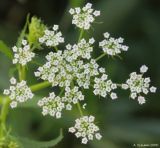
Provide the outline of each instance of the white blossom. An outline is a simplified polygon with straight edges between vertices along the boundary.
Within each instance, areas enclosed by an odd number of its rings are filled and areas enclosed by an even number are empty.
[[[119,54],[123,51],[127,51],[128,50],[128,46],[122,44],[123,42],[123,38],[114,39],[114,38],[109,36],[111,35],[107,32],[105,34],[104,32],[104,37],[105,39],[103,41],[99,42],[99,46],[101,47],[104,52],[105,53],[109,55],[114,56]]]
[[[140,69],[141,74],[137,74],[136,72],[132,72],[130,75],[130,77],[126,82],[126,84],[122,84],[122,89],[130,89],[130,96],[132,99],[136,99],[137,97],[139,104],[144,104],[145,102],[145,98],[141,94],[146,95],[150,92],[155,93],[156,91],[156,87],[152,86],[153,87],[150,87],[150,83],[151,81],[149,77],[145,78],[143,76],[144,73],[147,72],[148,69],[147,66],[143,65]]]
[[[79,8],[79,7],[73,9],[72,7],[69,11],[69,12],[72,16],[73,14],[72,24],[74,24],[78,27],[85,30],[88,30],[93,22],[94,22],[95,18],[96,17],[100,15],[100,11],[99,11],[92,9],[92,5],[91,3],[87,3],[83,8]]]
[[[80,118],[75,120],[75,124],[74,127],[70,127],[69,130],[69,132],[74,133],[77,138],[81,138],[81,142],[84,144],[87,144],[89,140],[93,140],[93,138],[97,138],[95,139],[100,140],[102,137],[100,133],[99,132],[99,127],[97,125],[96,126],[94,122],[95,118],[94,116],[84,116]]]
[[[12,61],[14,63],[12,64],[16,64],[18,63],[24,66],[25,65],[32,60],[33,57],[35,57],[35,53],[32,52],[30,48],[30,44],[29,46],[26,40],[22,40],[22,47],[20,47],[14,46],[12,49],[14,53],[14,57]]]
[[[35,76],[40,77],[44,80],[48,80],[51,84],[52,82],[52,86],[57,86],[58,84],[61,88],[62,87],[66,86],[64,87],[70,86],[70,82],[71,82],[73,78],[72,74],[72,70],[70,64],[67,64],[65,59],[63,58],[62,51],[58,51],[57,53],[50,52],[46,57],[47,61],[43,66],[39,67],[37,72],[35,72]]]
[[[59,27],[58,25],[54,25],[52,29],[53,30],[48,30],[48,29],[44,31],[44,36],[40,37],[39,40],[40,43],[44,44],[49,47],[54,47],[59,45],[60,43],[64,43],[64,37],[63,39],[62,34],[59,30],[58,31]]]
[[[95,41],[94,38],[90,38],[88,42],[84,39],[81,39],[78,44],[74,44],[72,47],[70,44],[66,45],[66,49],[70,50],[70,58],[74,59],[78,59],[76,58],[81,57],[85,59],[89,59],[91,58],[91,54],[93,50],[93,47],[92,47]],[[67,53],[68,55],[68,52]]]
[[[144,97],[142,96],[138,96],[138,101],[140,105],[145,103],[146,102]]]
[[[116,99],[117,97],[116,93],[114,93],[111,91],[117,88],[117,85],[112,82],[112,81],[108,79],[108,75],[104,74],[99,78],[97,76],[94,80],[95,83],[93,87],[94,87],[94,91],[93,91],[95,95],[99,95],[103,97],[105,97],[107,96],[108,93],[112,99]]]
[[[31,91],[31,89],[27,86],[26,81],[22,80],[22,81],[18,83],[14,77],[13,77],[10,79],[11,85],[9,89],[5,89],[3,93],[5,93],[3,94],[9,96],[10,100],[11,98],[11,102],[10,104],[11,108],[13,108],[17,107],[17,104],[20,103],[25,102],[30,99],[32,99],[34,95],[33,94]]]
[[[75,87],[71,89],[68,87],[66,87],[64,97],[62,97],[62,101],[66,104],[65,107],[66,105],[66,110],[71,110],[72,108],[72,104],[76,104],[80,101],[84,100],[84,96],[81,91],[77,90],[79,89],[76,85]]]
[[[73,50],[65,50],[63,54],[62,51],[58,51],[57,53],[50,52],[47,56],[46,55],[47,61],[43,66],[39,67],[37,72],[35,72],[35,76],[38,77],[39,77],[44,80],[48,80],[52,85],[53,86],[68,87],[70,86],[73,79],[76,81],[79,87],[84,87],[82,88],[88,89],[90,85],[90,82],[91,78],[99,74],[99,66],[94,59],[92,59],[86,63],[82,62],[84,61],[82,60],[77,59],[77,55],[76,55],[71,51]],[[68,47],[66,48],[69,48],[69,44]]]
[[[89,63],[80,65],[78,68],[78,70],[75,74],[77,79],[77,84],[78,82],[79,87],[83,87],[85,89],[89,89],[91,78],[96,76],[99,75],[99,66],[94,59],[91,59]]]
[[[147,72],[148,68],[146,65],[142,65],[140,69],[140,72],[143,73]]]
[[[155,93],[157,88],[153,86],[151,87],[150,88],[150,92]]]
[[[52,93],[49,94],[49,97],[45,97],[38,101],[38,106],[42,107],[42,113],[44,116],[48,114],[51,116],[58,118],[61,118],[61,114],[63,113],[61,113],[65,106],[63,102],[62,103],[62,98],[59,98],[61,97],[55,95],[53,91]]]

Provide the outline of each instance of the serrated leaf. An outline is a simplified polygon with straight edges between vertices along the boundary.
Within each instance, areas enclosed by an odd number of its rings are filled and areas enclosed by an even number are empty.
[[[12,51],[10,49],[4,42],[0,40],[0,52],[1,52],[7,56],[8,58],[12,59],[13,55]]]
[[[47,148],[52,147],[58,144],[63,138],[63,133],[61,128],[59,136],[55,139],[48,141],[41,141],[31,140],[27,138],[15,137],[12,136],[12,139],[16,140],[20,144],[22,148]]]

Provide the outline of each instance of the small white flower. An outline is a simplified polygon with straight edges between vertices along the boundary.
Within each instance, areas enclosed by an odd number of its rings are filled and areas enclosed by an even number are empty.
[[[78,27],[85,30],[88,30],[93,22],[94,22],[95,18],[96,17],[100,15],[100,11],[95,10],[95,12],[92,8],[91,9],[92,5],[91,3],[87,3],[82,9],[78,7],[73,9],[72,7],[69,11],[69,12],[72,16],[73,14],[72,24],[74,24]]]
[[[100,11],[96,11],[98,10],[94,11],[94,13],[92,13],[96,16],[99,16],[100,15]]]
[[[127,81],[126,79],[126,84],[122,84],[122,88],[125,89],[130,89],[130,93],[131,91],[130,96],[133,99],[139,98],[138,99],[139,104],[141,104],[145,103],[145,98],[140,95],[143,94],[147,95],[150,92],[148,91],[155,93],[156,91],[156,87],[150,87],[150,83],[151,81],[149,77],[145,78],[143,78],[143,73],[147,72],[148,69],[144,64],[140,69],[141,74],[137,74],[136,72],[132,72],[130,75],[130,77]]]
[[[63,39],[62,34],[59,30],[58,32],[59,26],[58,25],[54,25],[52,29],[54,30],[48,30],[48,29],[44,31],[44,36],[43,36],[39,38],[39,42],[42,44],[44,44],[49,47],[53,47],[57,46],[61,43],[64,43],[64,37]]]
[[[69,12],[72,16],[75,12],[75,11],[72,7],[69,11]]]
[[[157,88],[153,86],[151,87],[150,88],[150,92],[155,93],[157,89]]]
[[[54,25],[53,28],[54,32],[55,31],[59,29],[59,26],[58,25]]]
[[[147,72],[148,68],[146,65],[142,65],[140,69],[140,72],[143,73]]]
[[[75,86],[75,87],[71,89],[69,87],[65,87],[67,88],[65,89],[66,91],[64,95],[64,97],[62,97],[62,100],[66,105],[67,103],[66,108],[67,110],[71,110],[72,108],[72,104],[76,104],[80,101],[84,100],[84,97],[81,91],[78,90],[78,87]]]
[[[115,89],[117,88],[116,84],[112,83],[112,81],[110,80],[108,80],[108,76],[105,74],[104,74],[100,77],[102,78],[97,78],[97,76],[94,80],[95,83],[93,87],[94,87],[94,91],[93,91],[95,95],[99,95],[103,97],[106,97],[108,93],[109,94],[110,94],[110,96],[112,99],[116,99],[117,97],[116,93],[113,93],[112,91],[111,95],[110,92]]]
[[[75,128],[71,127],[70,129],[69,127],[69,132],[74,133],[76,131]]]
[[[27,41],[23,39],[22,42],[22,43],[24,46],[27,45]]]
[[[106,32],[103,34],[105,38],[109,38],[110,34],[107,32]]]
[[[16,108],[17,106],[17,102],[16,101],[12,101],[10,104],[11,108]]]
[[[102,137],[100,133],[99,132],[99,127],[94,124],[94,120],[95,120],[94,116],[84,116],[80,118],[75,120],[76,123],[75,123],[74,127],[69,128],[69,132],[74,133],[76,134],[74,135],[78,138],[82,138],[81,141],[83,144],[87,144],[89,140],[93,140],[94,136],[97,140],[100,140]]]
[[[130,97],[133,99],[135,99],[137,97],[137,93],[131,93]]]
[[[62,99],[58,96],[55,96],[54,92],[53,92],[49,94],[49,97],[45,97],[38,101],[38,104],[41,108],[42,106],[42,113],[44,116],[48,114],[51,116],[58,118],[56,119],[61,118],[61,113],[64,108],[65,107],[63,101],[62,103]]]
[[[145,103],[146,102],[144,97],[140,96],[139,95],[138,100],[139,104],[141,105]]]
[[[122,45],[123,41],[123,38],[121,38],[115,39],[109,36],[111,35],[107,32],[103,34],[105,39],[103,41],[99,42],[99,46],[103,49],[104,53],[108,54],[109,55],[114,56],[119,54],[123,51],[127,51],[128,50],[128,46]]]
[[[15,46],[12,48],[13,52],[14,52],[14,56],[13,61],[12,59],[13,64],[17,64],[18,63],[24,66],[25,65],[32,60],[32,58],[36,57],[35,56],[35,53],[32,52],[29,45],[28,44],[26,40],[22,40],[22,47],[19,47],[19,48]]]
[[[121,85],[122,89],[126,89],[124,90],[128,89],[128,85],[127,84],[123,84]]]
[[[94,38],[90,38],[89,41],[90,44],[92,44],[96,41],[95,40]]]
[[[82,138],[82,144],[87,144],[88,140],[87,138]]]
[[[97,140],[100,140],[102,137],[103,136],[99,133],[96,133],[95,136]]]
[[[70,50],[69,52],[65,52],[65,54],[71,54],[66,56],[70,56],[71,59],[78,59],[76,58],[81,57],[85,59],[89,59],[91,58],[91,54],[93,50],[93,47],[92,47],[95,41],[94,38],[90,38],[88,43],[85,39],[81,39],[78,44],[75,44],[72,46],[69,44],[65,47]]]
[[[13,76],[10,80],[11,85],[12,84],[16,84],[16,80]]]
[[[4,95],[10,96],[8,97],[11,99],[11,103],[10,104],[11,108],[13,108],[17,107],[17,104],[20,103],[26,102],[27,100],[32,99],[34,95],[33,94],[31,91],[31,89],[26,85],[26,81],[22,80],[21,82],[17,83],[17,81],[13,76],[10,80],[11,85],[9,89],[5,89],[4,91]]]
[[[117,94],[115,93],[111,93],[111,95],[110,95],[113,100],[116,99],[117,99]]]
[[[9,95],[10,93],[11,92],[7,89],[5,89],[3,93],[5,95]]]

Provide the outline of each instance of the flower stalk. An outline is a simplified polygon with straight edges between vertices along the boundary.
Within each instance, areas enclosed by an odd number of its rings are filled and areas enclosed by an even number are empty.
[[[2,99],[2,106],[0,116],[0,139],[4,137],[7,129],[6,128],[6,121],[9,109],[9,107],[10,99],[7,97],[6,97]]]
[[[80,36],[79,34],[78,43],[82,38],[84,33],[84,29],[80,29]]]
[[[47,82],[49,81],[45,81],[31,86],[30,87],[31,91],[34,92],[48,87],[51,86],[51,83]]]
[[[78,101],[77,106],[77,107],[79,111],[81,116],[83,116],[83,112],[80,104]]]
[[[108,54],[104,53],[102,54],[98,57],[94,60],[97,61],[98,61],[106,55]]]

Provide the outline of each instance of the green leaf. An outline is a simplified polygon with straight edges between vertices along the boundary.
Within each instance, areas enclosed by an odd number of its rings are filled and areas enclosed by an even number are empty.
[[[30,14],[28,14],[26,20],[26,22],[21,32],[19,38],[18,36],[17,44],[16,42],[17,47],[20,47],[21,46],[21,42],[23,38],[24,38],[26,34],[25,33],[27,29],[28,23],[29,25],[29,20]]]
[[[52,147],[58,144],[63,138],[63,133],[61,128],[59,136],[55,139],[48,141],[39,141],[31,140],[27,138],[15,137],[12,136],[12,139],[14,139],[19,142],[20,145],[23,145],[20,147],[25,148],[47,148]]]
[[[77,0],[79,1],[73,0],[71,0],[69,1],[71,6],[74,7],[78,7],[83,5],[85,1],[86,0]]]
[[[10,49],[4,42],[0,40],[0,52],[1,52],[7,56],[8,58],[12,59],[13,55],[12,51]]]

